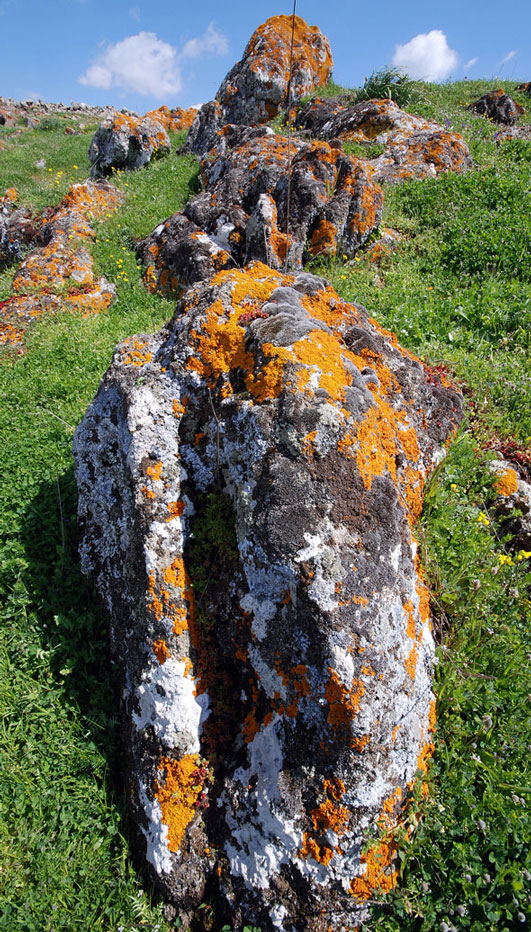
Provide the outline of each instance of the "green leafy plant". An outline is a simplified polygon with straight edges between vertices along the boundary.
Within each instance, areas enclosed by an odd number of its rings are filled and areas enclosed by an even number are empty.
[[[389,98],[393,100],[401,107],[406,107],[411,100],[414,84],[407,74],[396,68],[388,66],[379,70],[372,72],[370,76],[366,78],[363,85],[355,90],[355,96],[356,102],[373,99]]]

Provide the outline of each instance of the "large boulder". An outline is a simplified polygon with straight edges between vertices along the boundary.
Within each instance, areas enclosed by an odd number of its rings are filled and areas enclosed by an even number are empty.
[[[373,180],[380,182],[397,182],[411,178],[432,177],[447,171],[462,172],[472,168],[472,160],[467,145],[461,136],[446,129],[435,123],[415,116],[400,109],[394,101],[388,99],[364,101],[355,104],[345,96],[335,98],[313,99],[299,109],[296,119],[297,128],[323,140],[338,140],[363,144],[380,144],[386,148],[380,156],[367,160]]]
[[[427,590],[420,571],[414,532],[427,475],[440,460],[461,416],[461,397],[427,378],[421,364],[359,307],[343,302],[325,281],[309,274],[285,275],[257,262],[244,270],[224,271],[186,292],[169,324],[158,334],[132,337],[120,345],[75,438],[82,568],[92,574],[110,613],[112,654],[123,683],[124,724],[129,750],[128,796],[151,873],[166,899],[176,903],[184,923],[206,894],[235,931],[252,922],[266,932],[321,932],[358,927],[370,899],[394,885],[393,831],[402,805],[430,753],[434,703],[430,684],[434,652]]]
[[[318,86],[326,84],[332,73],[333,62],[328,40],[316,26],[309,26],[298,16],[277,15],[270,18],[256,29],[246,47],[242,58],[228,73],[217,92],[215,100],[203,106],[192,126],[186,145],[188,150],[202,155],[211,147],[215,132],[226,124],[250,125],[268,123],[287,104],[288,84],[290,88],[290,101],[297,101]],[[294,23],[292,72],[290,85],[290,55],[293,23]]]
[[[487,93],[469,105],[468,109],[478,114],[483,115],[494,122],[506,125],[514,125],[519,117],[523,112],[523,108],[501,89],[497,89]]]
[[[276,135],[267,127],[242,128],[229,125],[217,135],[216,146],[202,162],[202,175],[205,191],[192,198],[183,210],[159,225],[137,248],[146,268],[147,283],[152,290],[174,293],[186,285],[208,278],[220,269],[243,265],[255,258],[276,269],[285,267],[287,250],[290,268],[301,268],[305,259],[319,255],[334,255],[338,251],[352,258],[380,222],[383,209],[383,194],[360,162],[325,142],[304,143],[298,139]],[[289,178],[289,244],[287,232]]]
[[[95,132],[89,147],[89,159],[91,163],[91,178],[98,178],[111,174],[113,170],[134,170],[146,166],[153,157],[170,151],[170,142],[168,134],[161,119],[153,119],[148,116],[138,117],[116,112],[104,121]]]

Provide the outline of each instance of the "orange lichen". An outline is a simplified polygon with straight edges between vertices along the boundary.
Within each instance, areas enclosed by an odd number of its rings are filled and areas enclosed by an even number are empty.
[[[160,480],[162,471],[162,463],[163,462],[159,461],[153,465],[148,465],[145,471],[147,476],[155,480]]]
[[[351,688],[342,683],[336,671],[329,667],[330,676],[325,688],[325,696],[329,706],[328,722],[332,729],[342,729],[350,727],[354,718],[358,714],[361,700],[365,691],[365,685],[360,681],[355,679]]]
[[[139,367],[144,365],[152,360],[152,353],[146,350],[147,342],[142,342],[138,340],[132,340],[131,347],[125,354],[122,360],[123,364]]]
[[[178,500],[180,501],[170,502],[167,504],[167,508],[171,515],[166,519],[169,522],[182,515],[184,511],[185,507],[185,502],[182,500]]]
[[[154,642],[153,647],[153,652],[156,658],[161,665],[171,656],[171,652],[168,647],[166,643],[163,639],[159,639]]]
[[[177,761],[167,757],[161,757],[160,768],[164,775],[155,781],[155,797],[159,803],[162,811],[162,821],[168,828],[167,846],[171,852],[178,852],[187,828],[197,811],[197,803],[201,794],[202,786],[196,783],[194,775],[197,770],[200,760],[198,754],[189,754]]]
[[[312,831],[304,833],[299,856],[305,859],[310,857],[319,863],[328,864],[339,850],[338,846],[333,847],[325,838],[328,831],[334,832],[336,836],[341,837],[346,831],[350,817],[349,810],[340,804],[345,792],[345,784],[338,778],[324,779],[323,790],[326,799],[309,813],[312,824]]]
[[[515,470],[511,468],[507,468],[502,474],[499,474],[494,484],[495,489],[497,493],[503,496],[509,496],[517,492],[518,488],[518,476]]]
[[[363,874],[353,879],[350,885],[350,892],[359,902],[364,902],[371,898],[376,891],[386,893],[392,890],[396,884],[398,873],[392,866],[398,847],[395,835],[395,831],[397,823],[396,812],[400,805],[403,795],[402,789],[398,786],[392,795],[383,802],[378,824],[386,833],[385,837],[374,844],[366,852],[361,855],[361,862],[365,869]]]

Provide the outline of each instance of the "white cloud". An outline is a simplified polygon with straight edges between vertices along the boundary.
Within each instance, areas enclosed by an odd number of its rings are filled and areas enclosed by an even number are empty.
[[[213,22],[210,22],[207,29],[201,37],[191,39],[186,42],[180,54],[180,58],[196,58],[205,53],[226,54],[228,50],[228,42],[226,37],[215,29]]]
[[[500,65],[502,65],[508,62],[514,57],[515,57],[517,53],[515,50],[512,50],[507,53],[505,57],[501,60]]]
[[[228,46],[227,38],[216,30],[211,22],[203,35],[187,41],[181,50],[158,38],[154,32],[143,32],[128,37],[114,44],[108,44],[78,79],[81,84],[107,90],[113,87],[163,99],[179,92],[182,87],[181,62],[190,59],[195,59],[207,53],[220,54],[226,53]],[[134,6],[129,12],[132,16],[139,8]]]
[[[477,64],[478,60],[480,60],[476,57],[473,57],[463,65],[464,70],[468,69]]]
[[[449,47],[444,33],[440,30],[432,30],[426,34],[419,34],[403,45],[397,44],[392,64],[408,73],[411,78],[434,82],[446,78],[456,66],[458,61],[457,53]]]
[[[104,89],[115,87],[161,98],[178,92],[182,85],[181,75],[177,60],[177,52],[171,45],[158,38],[154,32],[140,32],[106,48],[79,79],[81,84]]]
[[[129,8],[128,12],[131,17],[132,18],[137,21],[139,21],[141,17],[140,14],[140,9],[138,6],[134,6]]]

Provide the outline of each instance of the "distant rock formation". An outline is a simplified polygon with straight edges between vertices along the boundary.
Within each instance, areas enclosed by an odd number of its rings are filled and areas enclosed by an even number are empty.
[[[367,167],[374,181],[395,183],[411,178],[433,177],[446,171],[463,172],[472,168],[472,160],[466,143],[459,134],[448,131],[436,123],[419,118],[401,110],[395,102],[389,99],[364,101],[359,103],[352,103],[347,96],[325,99],[315,98],[299,109],[295,122],[298,129],[309,132],[312,136],[327,140],[340,140],[344,142],[377,143],[385,146],[385,151],[379,156],[369,160]]]
[[[104,278],[95,279],[93,260],[87,245],[94,236],[93,221],[112,212],[121,203],[122,195],[115,187],[105,182],[86,182],[74,185],[56,208],[49,208],[34,219],[27,211],[13,211],[7,217],[5,241],[9,247],[22,242],[33,247],[18,266],[12,282],[12,295],[0,303],[0,345],[11,345],[22,351],[25,331],[29,323],[46,311],[61,309],[80,310],[87,316],[98,313],[108,308],[117,293],[115,287]],[[2,238],[2,204],[11,192],[7,192],[0,202],[0,243]],[[12,188],[10,197],[16,204],[16,192]]]
[[[511,126],[515,124],[518,118],[523,112],[523,108],[501,89],[497,89],[487,93],[471,104],[469,105],[468,109],[478,114],[483,115],[494,122]]]
[[[290,55],[293,17],[279,14],[270,18],[256,29],[246,47],[242,58],[229,72],[222,83],[214,100],[203,106],[192,126],[186,144],[187,150],[202,155],[214,145],[215,132],[227,124],[247,125],[268,123],[287,105],[288,84],[290,88],[290,100],[294,102],[329,80],[333,65],[329,42],[316,26],[309,26],[299,17],[295,17],[292,76],[290,85]]]
[[[137,117],[116,113],[102,123],[92,138],[89,149],[89,159],[91,163],[91,178],[99,178],[111,174],[113,170],[135,170],[148,164],[154,156],[170,152],[170,140],[164,124],[166,120],[165,114],[155,120],[152,116]]]
[[[242,128],[228,125],[216,138],[216,146],[202,163],[202,179],[206,190],[191,199],[183,210],[160,224],[137,248],[146,268],[147,284],[153,290],[176,294],[186,285],[206,279],[221,269],[244,265],[257,258],[276,270],[284,267],[287,250],[290,268],[301,268],[306,258],[323,254],[334,255],[339,251],[352,257],[380,222],[383,208],[383,194],[360,162],[325,142],[304,143],[299,139],[276,135],[268,127]],[[289,178],[291,183],[289,245],[286,233]],[[291,158],[288,166],[289,145]]]
[[[357,927],[367,913],[366,902],[395,883],[393,832],[401,806],[430,753],[434,703],[430,685],[433,654],[428,595],[420,570],[414,533],[428,473],[440,460],[461,416],[461,396],[427,378],[422,365],[358,306],[345,303],[324,280],[305,273],[286,275],[257,262],[244,270],[222,271],[186,292],[171,321],[159,334],[132,337],[120,345],[75,438],[82,567],[93,576],[110,612],[112,651],[123,681],[125,726],[130,752],[129,794],[154,878],[164,895],[185,913],[216,894],[233,929],[251,922],[267,932],[322,932]]]

